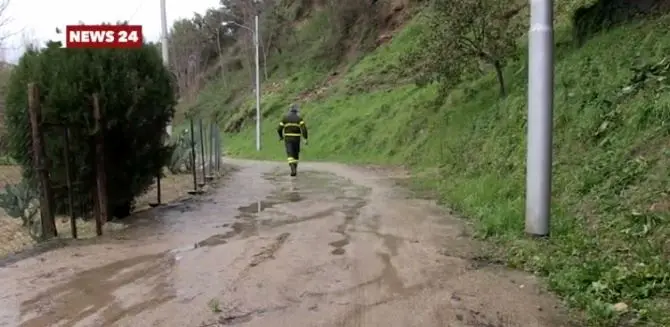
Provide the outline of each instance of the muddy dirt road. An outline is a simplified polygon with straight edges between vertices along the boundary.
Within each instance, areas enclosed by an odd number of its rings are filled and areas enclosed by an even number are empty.
[[[289,178],[284,164],[241,161],[231,161],[240,168],[221,187],[200,199],[161,208],[140,214],[131,227],[90,244],[72,246],[4,265],[0,270],[0,326],[86,326],[173,327],[222,326],[378,326],[382,327],[507,326],[567,326],[554,300],[539,290],[533,277],[472,260],[478,251],[461,224],[428,201],[410,199],[388,179],[388,173],[331,164],[303,164],[298,178]]]

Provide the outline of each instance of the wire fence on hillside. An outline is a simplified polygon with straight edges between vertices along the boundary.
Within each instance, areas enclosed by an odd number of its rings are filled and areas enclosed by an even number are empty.
[[[220,147],[213,145],[220,143],[220,134],[212,124],[204,124],[202,119],[197,119],[197,126],[192,118],[190,122],[191,137],[194,141],[191,144],[192,159],[194,164],[198,169],[193,169],[194,190],[198,190],[195,187],[202,188],[207,182],[212,180],[214,171],[220,169],[221,160],[220,156]],[[198,170],[200,173],[200,178],[198,178]],[[214,153],[215,148],[219,153]]]
[[[24,140],[20,148],[13,144],[12,148],[26,149],[26,159],[33,164],[23,167],[6,155],[0,157],[0,236],[5,240],[15,240],[19,245],[60,236],[78,238],[83,234],[103,235],[103,225],[115,217],[116,212],[109,204],[107,177],[109,158],[106,151],[104,120],[96,95],[92,95],[92,105],[95,124],[93,128],[68,124],[58,121],[49,121],[41,117],[38,89],[33,83],[28,86],[29,104],[26,115],[30,118],[23,137],[12,137],[11,141]],[[204,193],[206,186],[216,181],[222,171],[221,133],[218,124],[196,119],[190,122],[190,128],[177,135],[165,139],[173,148],[172,158],[162,173],[156,176],[154,185],[143,195],[134,200],[134,210],[141,210],[180,200],[187,196]],[[0,131],[0,143],[5,144],[10,139]],[[56,142],[63,146],[48,146],[49,142]],[[74,155],[82,153],[92,154],[88,156]],[[0,255],[8,250],[0,248]],[[86,229],[83,233],[77,225]],[[26,231],[30,237],[25,239]]]
[[[186,173],[190,173],[191,177],[189,194],[202,194],[204,186],[211,182],[220,175],[222,168],[221,133],[219,123],[211,122],[207,122],[201,118],[192,118],[188,120],[188,127],[184,129],[176,135],[173,135],[173,144],[175,148],[173,152],[173,156],[169,168],[173,174]]]

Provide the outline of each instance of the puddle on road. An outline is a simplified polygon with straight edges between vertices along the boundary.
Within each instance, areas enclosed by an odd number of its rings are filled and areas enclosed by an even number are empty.
[[[208,246],[208,247],[220,245],[227,243],[227,239],[231,237],[225,234],[216,234],[212,236],[195,244],[196,247],[203,247]]]
[[[346,253],[346,250],[343,248],[337,248],[333,250],[332,249],[331,254],[336,255],[342,255]]]
[[[378,252],[380,253],[376,253],[383,263],[384,264],[384,268],[379,278],[379,282],[387,286],[390,291],[397,294],[404,294],[407,290],[397,270],[391,261],[391,256],[386,253]]]
[[[345,214],[345,221],[335,231],[342,235],[344,239],[329,243],[334,248],[330,253],[337,256],[346,253],[345,247],[350,243],[350,237],[346,231],[348,226],[359,214],[360,209],[368,203],[365,199],[370,190],[355,184],[348,180],[335,175],[321,172],[303,172],[298,179],[287,179],[281,170],[271,173],[264,174],[263,178],[269,181],[277,186],[277,190],[264,199],[238,208],[239,213],[236,217],[237,222],[231,226],[233,230],[226,235],[240,235],[244,237],[256,235],[259,227],[272,228],[323,218],[341,212]],[[306,216],[300,216],[300,207],[291,208],[298,211],[294,213],[278,211],[276,218],[272,215],[259,216],[266,210],[280,205],[301,202],[311,197],[321,198],[323,202],[331,204],[322,210]],[[333,207],[332,203],[337,203],[337,207]],[[298,217],[289,217],[294,215]]]
[[[248,205],[242,206],[237,209],[240,213],[250,214],[254,214],[259,213],[274,206],[281,203],[277,202],[275,202],[267,201],[263,200],[265,201],[258,201],[254,203],[252,203]]]
[[[344,238],[331,243],[333,255],[344,255],[350,239],[346,229],[358,216],[359,210],[368,203],[365,199],[370,190],[354,184],[350,181],[331,174],[316,172],[303,172],[298,179],[282,179],[276,176],[264,176],[278,188],[266,198],[237,208],[238,213],[237,220],[221,221],[220,209],[212,197],[205,197],[153,209],[138,213],[130,220],[123,221],[133,226],[117,233],[111,233],[109,238],[121,237],[125,240],[140,240],[152,236],[168,234],[170,244],[178,245],[192,242],[193,238],[187,234],[194,229],[202,235],[203,228],[219,225],[226,228],[223,233],[218,233],[184,247],[174,249],[166,253],[136,257],[116,262],[79,273],[66,282],[46,290],[21,304],[23,327],[49,326],[56,323],[72,326],[80,324],[113,325],[123,319],[157,307],[175,298],[176,292],[169,280],[172,269],[179,257],[179,253],[190,251],[198,248],[219,246],[227,243],[233,237],[249,237],[258,234],[258,228],[272,228],[331,216],[338,213],[344,213],[345,217],[337,231]],[[300,210],[302,205],[292,205],[307,200],[315,200],[305,204],[311,213],[292,217],[292,210]],[[281,210],[265,211],[279,205],[288,205]],[[226,212],[230,218],[236,213]],[[283,237],[277,242],[282,243],[287,237]]]
[[[305,198],[296,188],[288,192],[281,190],[274,192],[269,196],[265,199],[250,203],[250,204],[238,207],[237,209],[240,213],[239,217],[247,215],[252,215],[257,214],[281,204],[292,203],[303,201]]]
[[[130,317],[158,306],[176,297],[174,291],[168,282],[167,277],[174,264],[174,259],[162,253],[151,255],[140,256],[116,262],[77,274],[68,282],[49,289],[22,303],[21,310],[23,320],[22,327],[36,327],[49,326],[57,322],[72,326],[93,320],[100,321],[101,325],[112,325],[123,318]]]
[[[341,239],[343,240],[333,241],[335,242],[330,242],[329,245],[337,248],[341,248],[349,244],[349,239]]]
[[[349,226],[359,215],[361,210],[368,202],[360,198],[356,198],[346,197],[347,203],[341,210],[345,215],[344,221],[336,227],[335,232],[342,235],[342,239],[328,243],[330,246],[335,248],[330,253],[334,255],[344,255],[346,251],[345,247],[350,243],[351,237],[347,230]]]
[[[248,224],[240,223],[238,222],[231,225],[232,230],[226,233],[222,234],[216,234],[209,237],[201,241],[195,243],[191,245],[171,250],[170,253],[176,254],[191,251],[203,247],[210,247],[227,244],[229,238],[239,235],[244,235],[248,232],[252,232],[252,227]],[[180,257],[176,257],[176,261],[180,259]]]
[[[398,249],[400,245],[400,244],[403,240],[399,237],[391,234],[386,234],[378,233],[377,231],[376,235],[382,239],[385,246],[389,251],[391,256],[395,256],[398,255]]]
[[[331,254],[336,255],[342,255],[346,253],[346,250],[343,248],[350,243],[349,238],[344,239],[328,243],[331,246],[335,248],[331,251]]]

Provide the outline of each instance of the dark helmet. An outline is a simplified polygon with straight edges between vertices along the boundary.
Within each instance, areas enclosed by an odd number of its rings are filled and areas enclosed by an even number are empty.
[[[290,107],[289,112],[294,113],[299,113],[299,106],[296,104],[292,104]]]

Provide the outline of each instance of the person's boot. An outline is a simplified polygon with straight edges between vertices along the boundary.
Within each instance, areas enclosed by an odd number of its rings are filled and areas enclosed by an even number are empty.
[[[293,163],[291,163],[289,164],[290,168],[291,171],[290,176],[296,176],[297,174],[297,164]]]

